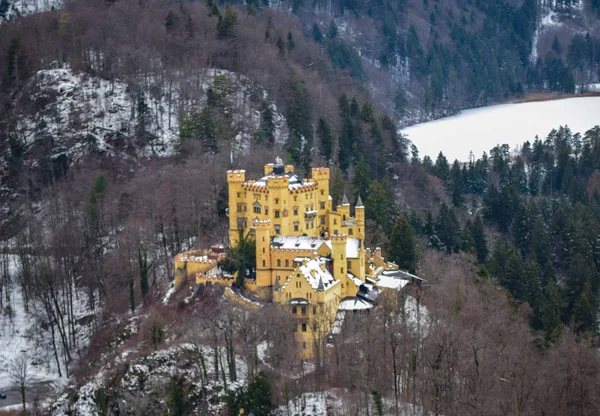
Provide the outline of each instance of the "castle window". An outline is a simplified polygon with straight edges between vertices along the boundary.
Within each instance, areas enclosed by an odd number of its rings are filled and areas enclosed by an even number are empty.
[[[241,192],[237,192],[237,197],[240,198],[241,196]]]
[[[297,201],[297,197],[296,194],[294,197],[294,201]]]
[[[246,227],[246,218],[242,217],[238,217],[240,218],[237,218],[237,223],[238,229],[245,229]]]
[[[299,224],[298,222],[294,222],[294,230],[295,232],[299,231]]]
[[[275,213],[275,218],[280,218],[280,210],[276,210],[274,211]]]
[[[298,207],[294,207],[293,210],[293,215],[296,216],[298,215]]]
[[[349,270],[352,266],[351,267],[351,262],[349,259],[347,262],[347,267]]]
[[[247,204],[244,204],[244,212],[247,212]]]
[[[269,211],[269,208],[267,207],[265,207],[265,215],[268,215]]]
[[[334,225],[337,225],[337,219],[334,218],[334,222],[333,220]]]
[[[255,203],[253,206],[253,212],[257,214],[260,214],[261,212],[261,205],[259,203]]]
[[[243,204],[239,203],[237,205],[237,212],[242,212],[242,205]]]
[[[320,209],[325,209],[325,202],[321,201],[323,202],[320,202]]]
[[[280,267],[281,265],[281,259],[277,259],[277,266]]]
[[[291,310],[292,314],[295,315],[297,314],[297,309],[294,305]]]
[[[324,194],[324,190],[321,190],[320,193],[323,197]]]
[[[275,227],[275,232],[278,236],[279,235],[281,230],[280,229],[280,225],[276,224]]]
[[[349,228],[349,235],[353,235],[353,229],[351,228]]]
[[[275,204],[279,204],[279,199],[277,198],[275,198]]]
[[[284,209],[283,212],[283,216],[284,218],[288,217],[288,213],[287,209]]]
[[[307,327],[306,323],[303,323],[302,326],[302,332],[306,332],[307,331]],[[304,347],[305,349],[305,346]]]
[[[262,250],[263,252],[264,253],[265,253],[265,249],[264,246]]]
[[[263,267],[266,267],[266,260],[262,260],[262,263]]]
[[[336,229],[334,229],[334,235],[337,235],[338,234],[338,230]]]
[[[285,266],[288,267],[289,267],[289,261],[287,258],[285,261]]]
[[[323,215],[321,216],[320,217],[320,223],[321,225],[325,225],[325,216]]]
[[[306,315],[307,311],[306,306],[302,306],[301,309],[301,313],[302,315]]]
[[[346,215],[343,215],[343,221],[347,220],[346,219]]]
[[[344,273],[344,269],[342,266],[340,269],[340,273],[344,274],[342,273]]]

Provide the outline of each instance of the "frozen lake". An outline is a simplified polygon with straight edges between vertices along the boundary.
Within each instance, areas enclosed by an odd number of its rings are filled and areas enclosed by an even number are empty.
[[[411,126],[402,130],[417,147],[421,158],[428,154],[434,161],[441,150],[450,162],[456,159],[460,161],[468,161],[470,150],[478,158],[481,154],[499,144],[509,144],[512,150],[529,139],[532,143],[536,136],[544,139],[552,129],[567,124],[572,132],[583,133],[592,127],[600,124],[600,97],[579,97],[548,101],[497,105],[462,111],[458,115]]]

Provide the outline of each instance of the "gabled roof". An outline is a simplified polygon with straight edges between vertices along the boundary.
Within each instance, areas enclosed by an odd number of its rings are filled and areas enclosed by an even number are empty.
[[[308,261],[299,267],[298,269],[311,285],[314,290],[324,290],[335,283],[335,279],[334,278],[326,267],[321,267],[327,260],[323,258],[317,258]]]

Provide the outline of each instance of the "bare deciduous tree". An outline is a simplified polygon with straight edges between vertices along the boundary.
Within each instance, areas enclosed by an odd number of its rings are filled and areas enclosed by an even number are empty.
[[[30,381],[30,377],[26,355],[22,353],[22,355],[15,357],[12,361],[9,366],[9,375],[12,382],[18,387],[21,394],[22,403],[24,412],[26,409],[26,389],[28,388]]]

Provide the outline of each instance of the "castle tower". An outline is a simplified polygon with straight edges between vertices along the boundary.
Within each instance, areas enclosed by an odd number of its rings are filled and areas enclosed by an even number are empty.
[[[229,170],[227,173],[227,177],[229,198],[228,205],[229,209],[228,213],[229,219],[229,243],[232,247],[237,245],[239,237],[239,228],[242,227],[248,228],[249,226],[246,221],[246,216],[244,200],[244,192],[242,186],[245,180],[245,170]]]
[[[268,204],[270,208],[270,218],[272,218],[272,224],[274,232],[274,235],[290,235],[289,222],[289,211],[291,208],[288,203],[289,195],[289,177],[284,176],[283,165],[275,165],[273,172],[274,172],[276,176],[269,176],[267,181],[268,191]]]
[[[346,246],[347,242],[347,236],[344,234],[340,234],[331,236],[332,254],[331,256],[333,261],[333,275],[336,280],[345,280],[347,272]]]
[[[259,221],[254,222],[256,243],[256,281],[257,287],[267,287],[271,286],[271,258],[270,254],[271,228],[271,224],[269,220]]]
[[[357,233],[356,238],[360,238],[362,247],[364,243],[365,229],[365,208],[362,201],[361,196],[359,195],[356,203],[355,210],[355,216],[357,224]]]
[[[341,219],[342,221],[346,221],[350,216],[350,205],[347,197],[344,193],[342,204],[337,206],[337,212],[341,215]]]
[[[312,180],[318,182],[317,198],[318,222],[319,228],[326,232],[327,218],[328,212],[332,210],[331,201],[329,197],[329,192],[330,172],[328,168],[312,168]]]

